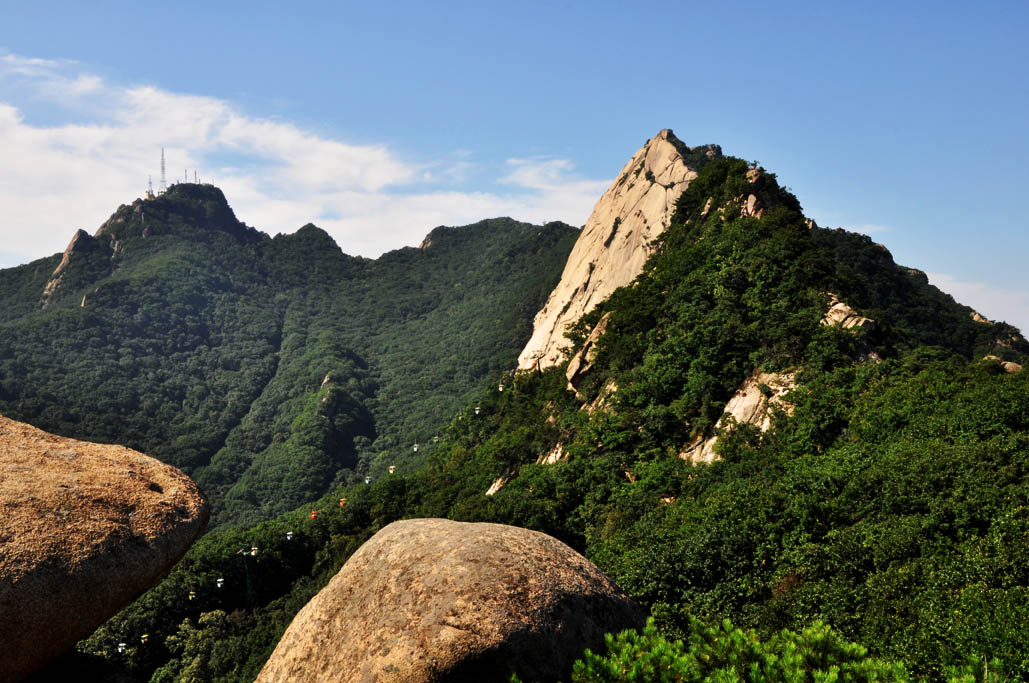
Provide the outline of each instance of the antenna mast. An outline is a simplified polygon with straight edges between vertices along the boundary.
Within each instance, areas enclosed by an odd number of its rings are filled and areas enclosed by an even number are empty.
[[[163,194],[167,189],[166,179],[165,164],[165,152],[163,146],[161,149],[161,179],[160,192]]]

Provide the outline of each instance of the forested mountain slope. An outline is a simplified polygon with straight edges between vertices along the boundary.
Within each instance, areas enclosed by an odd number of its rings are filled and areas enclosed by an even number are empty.
[[[798,202],[768,173],[730,157],[708,163],[679,200],[675,216],[636,283],[618,290],[572,329],[573,354],[593,346],[571,363],[499,377],[454,416],[424,468],[338,488],[314,504],[261,524],[208,534],[166,581],[79,646],[88,665],[156,680],[247,680],[255,675],[289,620],[360,544],[388,522],[409,516],[509,523],[544,531],[582,551],[651,612],[663,633],[677,637],[695,633],[695,618],[712,624],[726,618],[767,638],[781,628],[803,629],[819,619],[920,678],[937,679],[970,660],[1020,680],[1029,676],[1029,516],[1029,372],[1022,370],[1029,346],[1012,326],[981,321],[864,236],[822,229],[805,219]],[[771,376],[792,378],[787,392],[757,381],[769,422],[736,422],[722,413],[749,379]],[[691,444],[717,436],[714,461],[697,465],[688,456]],[[136,643],[145,632],[156,645],[135,645],[123,657],[112,654],[119,639]],[[262,549],[252,560],[238,550],[252,545]]]
[[[208,185],[178,184],[161,196],[120,207],[93,237],[79,230],[64,254],[0,272],[0,413],[60,434],[130,446],[183,469],[197,480],[214,503],[214,523],[263,519],[324,493],[332,484],[379,476],[390,463],[405,468],[418,460],[412,444],[429,442],[440,424],[489,377],[511,366],[529,334],[532,316],[554,284],[577,232],[563,223],[535,226],[499,218],[460,228],[436,228],[422,249],[404,248],[374,260],[346,256],[325,232],[310,224],[295,233],[272,238],[239,222],[219,189]]]

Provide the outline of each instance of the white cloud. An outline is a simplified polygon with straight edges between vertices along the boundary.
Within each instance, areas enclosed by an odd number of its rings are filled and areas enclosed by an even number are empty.
[[[1029,332],[1029,291],[1000,288],[978,282],[960,280],[948,274],[942,273],[928,272],[927,276],[932,284],[954,297],[958,302],[971,307],[991,320],[1004,321],[1017,327],[1024,333]]]
[[[3,74],[30,76],[41,76],[51,80],[54,76],[56,71],[62,64],[58,61],[39,58],[32,58],[11,54],[2,54],[0,58],[0,68]]]
[[[440,224],[457,225],[502,215],[530,221],[559,220],[581,225],[609,181],[581,180],[567,158],[511,159],[501,168],[483,168],[467,150],[457,150],[447,159],[414,162],[401,158],[385,145],[356,145],[311,132],[288,122],[248,116],[223,99],[165,91],[153,86],[122,87],[85,72],[75,63],[0,54],[0,217],[0,268],[59,252],[78,228],[93,232],[119,204],[131,201],[145,190],[148,172],[159,184],[159,149],[165,148],[171,182],[197,169],[201,180],[221,186],[240,219],[268,233],[291,232],[312,221],[329,231],[347,253],[376,256],[386,250],[417,243],[432,228]],[[471,177],[496,179],[506,192],[469,191],[461,186]],[[33,124],[30,111],[44,102],[47,113],[60,112],[61,124]]]
[[[501,178],[499,182],[514,184],[529,188],[546,189],[559,182],[564,175],[572,169],[572,164],[569,160],[560,158],[544,158],[522,159],[515,158],[507,160],[506,165],[511,169],[507,176]]]
[[[512,158],[505,163],[510,172],[499,179],[500,183],[532,191],[528,196],[520,194],[520,198],[526,205],[534,220],[547,220],[547,211],[556,211],[558,215],[549,215],[549,219],[569,220],[563,217],[579,210],[575,207],[593,206],[610,184],[611,180],[589,180],[573,178],[574,166],[570,160],[561,158],[538,158],[528,159]],[[587,211],[576,224],[582,224],[588,216]]]

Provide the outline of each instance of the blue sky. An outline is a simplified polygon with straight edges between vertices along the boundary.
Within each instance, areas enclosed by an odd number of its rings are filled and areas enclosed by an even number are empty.
[[[291,232],[310,220],[330,231],[346,252],[370,255],[416,242],[436,224],[463,224],[494,215],[582,224],[605,187],[644,140],[668,126],[690,145],[713,142],[778,174],[818,223],[866,232],[890,248],[898,262],[927,271],[934,282],[986,315],[1029,329],[1029,251],[1023,166],[1029,154],[1026,114],[1029,109],[1029,3],[595,2],[304,3],[287,9],[282,3],[49,3],[44,11],[27,3],[2,2],[0,11],[0,267],[61,251],[77,227],[92,231],[119,205],[141,195],[148,172],[158,179],[160,146],[168,147],[169,176],[193,170],[222,187],[242,220],[270,233]]]

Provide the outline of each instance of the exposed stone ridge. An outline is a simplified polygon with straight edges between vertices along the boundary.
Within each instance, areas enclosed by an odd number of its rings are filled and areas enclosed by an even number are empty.
[[[998,363],[1004,371],[1010,374],[1021,371],[1024,368],[1020,364],[1010,361],[1006,361],[995,355],[991,354],[985,356],[983,360],[993,361]]]
[[[52,435],[25,424],[0,416],[0,561],[0,682],[20,679],[74,645],[163,577],[206,526],[208,506],[194,483],[177,469],[122,446],[93,444]]]
[[[983,316],[978,312],[973,309],[970,313],[971,319],[976,322],[989,325],[994,325],[993,321],[990,320]]]
[[[624,167],[612,185],[599,200],[573,248],[559,282],[534,320],[534,332],[518,359],[519,368],[546,367],[559,363],[567,343],[564,334],[568,327],[606,298],[617,288],[629,284],[638,276],[651,252],[650,243],[668,227],[676,201],[697,173],[686,165],[679,150],[688,149],[666,128],[645,144]],[[715,145],[707,148],[707,157],[717,156],[721,153]]]
[[[539,456],[536,464],[551,465],[568,459],[568,454],[564,452],[563,444],[559,442],[547,453]]]
[[[566,378],[568,382],[568,389],[579,395],[578,387],[582,380],[591,370],[598,351],[597,343],[606,330],[610,317],[610,312],[606,312],[595,326],[581,348],[570,360],[566,370]]]
[[[486,491],[484,495],[487,496],[492,496],[499,492],[511,479],[511,475],[507,474],[508,475],[502,475],[492,482],[490,486]]]
[[[71,240],[63,253],[62,259],[51,275],[43,290],[41,298],[41,306],[46,307],[59,287],[66,269],[71,261],[73,253],[88,251],[93,247],[94,239],[86,231],[79,229]]]
[[[796,378],[794,373],[766,373],[755,371],[741,386],[726,405],[722,415],[716,425],[716,430],[723,427],[731,420],[733,424],[747,424],[755,426],[763,433],[770,428],[773,409],[778,408],[792,414],[793,406],[784,399],[785,395],[796,387]],[[705,439],[701,436],[697,438],[679,453],[680,457],[693,463],[709,463],[716,459],[715,446],[717,442],[717,435]]]
[[[846,329],[857,327],[873,328],[876,322],[869,318],[858,315],[857,312],[848,305],[840,301],[833,292],[827,292],[828,300],[828,308],[826,313],[821,322],[822,325],[840,325]]]
[[[585,649],[603,647],[604,634],[640,626],[644,613],[598,568],[559,540],[538,532],[499,524],[457,522],[440,519],[418,519],[391,523],[358,549],[331,581],[297,614],[260,674],[258,682],[359,681],[507,681],[514,672],[523,680],[567,680],[572,665]]]
[[[611,404],[611,399],[618,390],[618,385],[614,380],[608,379],[601,388],[597,395],[592,402],[584,404],[581,409],[591,415],[599,409],[610,410]]]

